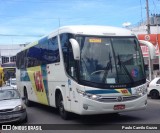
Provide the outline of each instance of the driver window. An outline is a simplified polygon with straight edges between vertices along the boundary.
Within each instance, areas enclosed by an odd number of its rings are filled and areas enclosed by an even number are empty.
[[[71,39],[71,34],[61,34],[60,37],[62,47],[63,57],[65,67],[66,71],[68,74],[70,76],[75,79],[77,79],[77,72],[76,61],[74,60],[72,47],[69,41],[70,37]]]

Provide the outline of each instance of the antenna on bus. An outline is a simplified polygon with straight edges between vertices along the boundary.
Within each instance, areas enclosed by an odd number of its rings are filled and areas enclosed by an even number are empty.
[[[60,22],[60,18],[58,18],[58,20],[59,28],[61,26]]]
[[[58,31],[58,35],[59,37],[59,33],[60,25],[60,18],[58,18],[58,25],[59,23]]]

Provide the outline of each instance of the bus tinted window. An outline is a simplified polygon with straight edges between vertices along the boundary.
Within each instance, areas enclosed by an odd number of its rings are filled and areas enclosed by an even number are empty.
[[[40,58],[41,60],[40,55],[41,57],[41,52],[39,46],[40,45],[36,45],[28,49],[27,56],[27,61],[26,59],[27,63],[27,67],[31,67],[40,65],[41,63]]]
[[[17,54],[17,60],[16,64],[18,69],[23,69],[28,67],[32,67],[42,65],[53,63],[59,62],[60,61],[59,50],[57,37],[54,37],[48,40],[48,38],[46,37],[39,41],[40,42],[36,45],[31,47],[30,48],[20,52],[20,53]]]
[[[25,61],[24,61],[26,57],[26,53],[25,55],[26,51],[21,51],[23,52],[18,53],[16,59],[17,57],[16,64],[17,68],[20,69],[24,69],[25,67]]]
[[[49,63],[53,63],[60,62],[60,58],[58,45],[58,41],[57,37],[56,37],[49,39],[48,43],[48,47],[47,58],[44,59]]]

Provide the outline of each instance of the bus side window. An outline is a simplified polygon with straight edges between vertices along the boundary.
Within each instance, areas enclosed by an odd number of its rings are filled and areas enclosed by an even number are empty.
[[[50,39],[49,38],[48,45],[48,53],[47,51],[48,55],[48,62],[51,63],[55,63],[60,62],[59,48],[58,45],[58,40],[57,36],[55,37],[54,37]]]
[[[61,34],[60,37],[62,47],[63,55],[64,63],[66,71],[68,74],[69,75],[75,79],[77,79],[77,75],[76,68],[77,68],[76,66],[76,62],[73,57],[73,52],[72,47],[69,41],[70,35],[71,34]]]
[[[60,37],[62,48],[63,54],[63,58],[66,71],[69,69],[68,66],[68,62],[67,64],[68,60],[68,38],[67,34],[61,34]]]
[[[77,75],[76,70],[77,72],[76,67],[77,69],[76,65],[76,61],[74,60],[72,47],[70,43],[68,44],[69,46],[69,52],[68,50],[69,57],[68,55],[69,59],[69,75],[73,77],[75,79],[77,79]]]
[[[26,52],[25,51],[21,51],[17,56],[17,58],[16,65],[18,69],[24,69],[25,68],[25,64],[24,60],[26,56]]]

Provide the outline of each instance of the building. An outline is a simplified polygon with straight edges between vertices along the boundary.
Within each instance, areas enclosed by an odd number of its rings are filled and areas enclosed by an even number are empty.
[[[16,56],[17,52],[19,52],[24,45],[11,45],[7,44],[9,45],[0,45],[0,65],[6,63],[11,62],[15,62],[16,60]]]
[[[136,35],[137,35],[138,39],[141,40],[145,40],[151,42],[155,47],[156,53],[156,57],[153,61],[152,64],[153,62],[153,70],[155,74],[156,76],[156,74],[160,69],[160,14],[153,14],[150,18],[150,34],[148,34],[147,22],[143,22],[138,24],[137,26],[127,27],[128,28]],[[141,45],[141,47],[143,55],[145,61],[145,65],[147,66],[149,62],[149,53],[148,48],[147,46]]]
[[[150,33],[153,34],[160,34],[160,14],[153,14],[150,18],[150,25],[149,23],[150,27]],[[129,26],[128,28],[137,35],[140,34],[148,34],[147,29],[147,22],[146,21],[144,22],[138,23],[137,25],[133,26]]]

